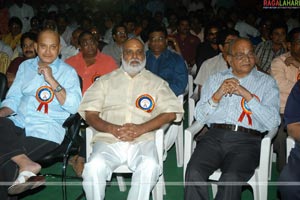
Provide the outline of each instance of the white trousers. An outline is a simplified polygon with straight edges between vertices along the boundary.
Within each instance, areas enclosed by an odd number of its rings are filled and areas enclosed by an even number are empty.
[[[85,164],[82,176],[83,176],[83,186],[87,200],[103,200],[105,196],[106,181],[111,179],[111,176],[114,170],[119,166],[123,164],[127,164],[129,169],[133,172],[131,183],[131,187],[127,199],[130,200],[149,200],[150,193],[157,182],[161,171],[159,164],[155,143],[154,141],[144,141],[132,144],[127,142],[121,142],[110,144],[98,142],[93,145],[93,150],[88,162]]]

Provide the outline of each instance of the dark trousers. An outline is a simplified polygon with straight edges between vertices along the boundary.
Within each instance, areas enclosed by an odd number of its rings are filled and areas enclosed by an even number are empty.
[[[292,149],[289,157],[287,165],[282,170],[278,180],[279,184],[278,188],[280,192],[281,198],[281,200],[299,200],[300,198],[300,144],[298,143],[297,142],[295,148]]]
[[[0,182],[5,183],[0,185],[0,199],[3,200],[8,199],[7,190],[8,186],[10,186],[12,181],[15,179],[18,173],[18,168],[16,164],[11,160],[12,157],[23,154],[27,155],[31,160],[35,161],[41,158],[49,152],[58,147],[58,144],[53,142],[33,137],[25,137],[25,130],[15,126],[13,122],[7,118],[0,118],[0,178]]]
[[[283,118],[283,114],[281,114],[281,123],[278,129],[277,135],[275,136],[273,144],[273,151],[277,154],[276,165],[278,171],[281,172],[286,163],[286,144],[287,132],[285,131]]]
[[[200,137],[195,150],[194,151],[188,164],[187,168],[185,181],[186,181],[184,196],[184,200],[208,200],[209,198],[208,186],[207,181],[210,175],[216,170],[220,168],[222,172],[219,182],[218,191],[215,199],[220,200],[240,200],[242,188],[241,182],[246,183],[252,176],[259,163],[261,137],[255,136],[247,133],[230,131],[219,129],[210,129],[206,134]]]

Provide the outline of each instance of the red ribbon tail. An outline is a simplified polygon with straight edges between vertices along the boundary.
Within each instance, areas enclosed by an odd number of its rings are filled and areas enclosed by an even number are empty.
[[[42,103],[41,102],[37,109],[37,111],[41,111],[42,108],[44,104]]]
[[[45,108],[44,113],[48,114],[48,104],[45,104]]]
[[[238,120],[240,122],[242,122],[244,117],[246,113],[243,111],[240,116]]]
[[[247,113],[248,123],[251,127],[252,125],[252,119],[249,113],[248,115]]]

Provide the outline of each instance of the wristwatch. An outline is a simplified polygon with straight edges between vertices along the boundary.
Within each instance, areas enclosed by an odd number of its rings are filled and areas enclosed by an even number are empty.
[[[61,85],[58,85],[54,90],[54,92],[58,93],[59,92],[63,89]]]

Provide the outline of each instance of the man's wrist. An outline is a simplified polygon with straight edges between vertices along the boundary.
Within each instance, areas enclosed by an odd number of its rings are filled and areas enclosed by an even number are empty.
[[[57,93],[63,90],[63,88],[59,83],[57,86],[53,91]]]

